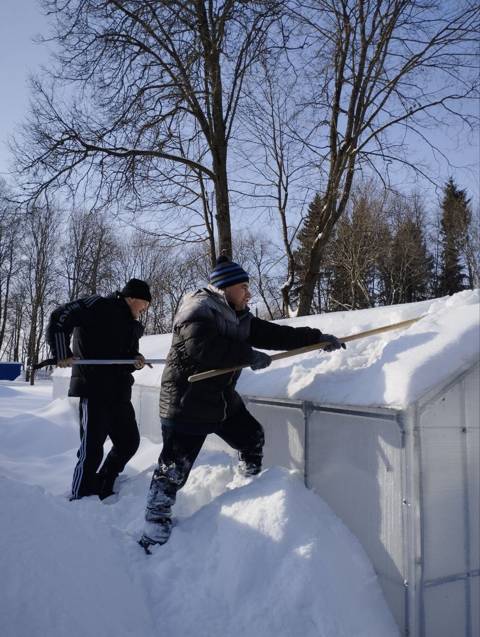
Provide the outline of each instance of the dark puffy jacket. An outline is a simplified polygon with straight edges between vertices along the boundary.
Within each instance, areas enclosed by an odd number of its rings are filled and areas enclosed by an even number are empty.
[[[138,355],[139,339],[143,333],[143,327],[139,321],[135,320],[124,298],[118,293],[108,297],[94,296],[77,300],[58,307],[51,315],[47,331],[47,340],[56,361],[72,356],[91,359],[114,359],[133,358]],[[98,366],[76,365],[72,369],[69,396],[91,397],[102,396],[107,399],[122,400],[130,400],[133,381],[134,365],[102,365]],[[70,340],[73,331],[73,343],[70,349]]]
[[[160,417],[183,422],[216,423],[223,421],[242,405],[241,398],[234,389],[241,372],[230,373],[195,383],[189,383],[188,378],[191,374],[216,368],[225,368],[249,364],[252,360],[252,347],[273,350],[288,350],[319,342],[321,338],[320,330],[304,327],[295,328],[288,326],[283,326],[256,318],[248,310],[237,312],[229,306],[223,295],[209,288],[205,288],[184,297],[174,320],[172,343],[162,377],[160,400]]]

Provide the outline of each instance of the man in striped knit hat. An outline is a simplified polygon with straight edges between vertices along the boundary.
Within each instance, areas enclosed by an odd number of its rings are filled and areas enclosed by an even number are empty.
[[[210,277],[210,286],[184,296],[174,320],[172,343],[162,377],[160,399],[160,414],[162,426],[163,446],[151,483],[147,499],[144,533],[139,542],[148,554],[152,545],[165,543],[170,536],[172,524],[171,517],[177,491],[183,486],[207,436],[214,432],[238,452],[241,472],[248,476],[257,475],[261,469],[265,433],[260,423],[249,413],[235,387],[240,371],[217,376],[197,383],[188,383],[188,376],[211,369],[249,365],[255,371],[269,366],[272,360],[267,354],[254,348],[273,350],[289,350],[324,341],[329,341],[328,352],[345,346],[335,336],[323,334],[317,329],[280,325],[257,318],[251,314],[247,304],[251,297],[248,274],[240,265],[221,255]]]

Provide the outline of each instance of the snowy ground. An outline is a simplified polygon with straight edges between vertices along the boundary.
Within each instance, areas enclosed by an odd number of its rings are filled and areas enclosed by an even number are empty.
[[[373,570],[360,544],[319,497],[305,489],[299,476],[279,468],[268,469],[255,479],[245,480],[236,475],[234,459],[222,452],[202,453],[185,488],[180,492],[176,509],[177,523],[169,543],[147,557],[136,543],[141,531],[145,497],[159,447],[144,439],[120,486],[120,496],[103,502],[93,497],[70,503],[66,497],[75,460],[78,434],[75,410],[67,400],[51,400],[51,384],[45,381],[32,388],[20,382],[0,381],[0,500],[3,520],[0,529],[0,569],[3,585],[0,605],[2,637],[151,637],[158,635],[208,637],[385,637],[399,635],[382,596]]]

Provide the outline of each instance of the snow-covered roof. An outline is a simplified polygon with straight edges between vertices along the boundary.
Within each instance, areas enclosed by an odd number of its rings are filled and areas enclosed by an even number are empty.
[[[275,362],[267,369],[257,372],[245,369],[238,385],[239,391],[246,395],[274,398],[284,398],[342,405],[405,407],[427,391],[480,358],[480,290],[469,290],[447,297],[416,303],[324,314],[279,321],[294,326],[307,325],[343,337],[420,316],[421,320],[409,327],[350,342],[346,351],[309,353]],[[159,358],[166,356],[171,340],[169,335],[145,336],[141,341],[141,351],[146,357]],[[162,365],[135,373],[137,384],[159,387],[162,370]]]

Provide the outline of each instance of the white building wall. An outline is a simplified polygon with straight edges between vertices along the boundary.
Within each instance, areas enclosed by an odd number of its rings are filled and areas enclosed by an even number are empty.
[[[479,609],[480,547],[479,525],[480,515],[480,417],[479,398],[480,388],[479,363],[454,379],[443,388],[419,400],[417,429],[419,438],[421,534],[421,560],[422,568],[419,594],[421,598],[419,623],[421,637],[450,637],[454,635],[472,637],[480,635]]]

